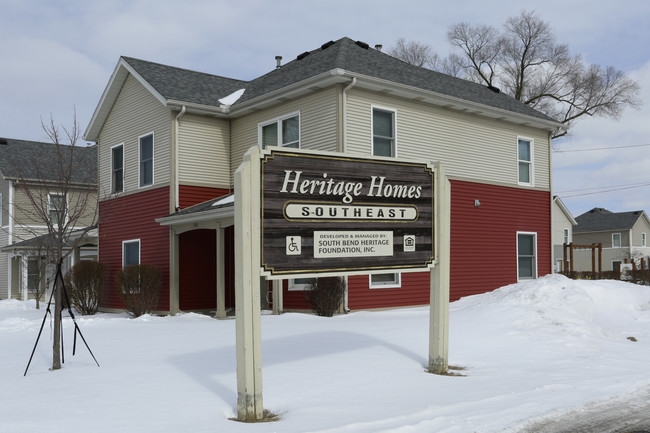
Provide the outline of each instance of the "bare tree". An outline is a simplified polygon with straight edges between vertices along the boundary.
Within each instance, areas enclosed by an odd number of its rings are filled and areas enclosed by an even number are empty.
[[[639,84],[624,73],[611,66],[588,65],[580,55],[571,55],[567,45],[558,43],[549,24],[541,19],[534,11],[523,11],[517,16],[508,18],[501,31],[488,25],[474,25],[463,22],[452,25],[448,31],[448,41],[459,51],[436,63],[420,64],[411,61],[405,56],[397,56],[404,61],[502,89],[507,94],[568,126],[583,116],[602,116],[618,118],[626,107],[639,108],[642,103],[638,96]],[[418,44],[418,51],[427,53],[432,58],[438,58],[428,45]],[[400,38],[399,46],[408,47],[410,43]],[[552,138],[556,138],[567,134],[566,129]]]
[[[432,69],[437,69],[439,57],[429,45],[415,41],[408,41],[403,38],[399,38],[396,42],[394,47],[389,50],[388,54],[415,66],[426,67]]]
[[[38,244],[33,247],[39,251],[39,256],[46,257],[59,267],[65,258],[97,223],[97,187],[96,152],[78,144],[82,133],[75,116],[70,129],[58,127],[51,115],[48,122],[41,121],[43,130],[53,144],[32,147],[26,143],[14,152],[12,161],[18,174],[14,182],[15,191],[13,220],[23,237],[38,240]],[[55,309],[54,314],[53,357],[52,370],[61,369],[60,325],[61,321],[62,297],[61,279],[56,279],[54,290]]]

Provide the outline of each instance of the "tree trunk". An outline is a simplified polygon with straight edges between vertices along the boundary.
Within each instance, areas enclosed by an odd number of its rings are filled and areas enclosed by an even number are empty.
[[[59,278],[55,278],[54,295],[55,300],[54,317],[53,353],[52,370],[56,370],[61,369],[61,322],[62,300],[61,280]]]

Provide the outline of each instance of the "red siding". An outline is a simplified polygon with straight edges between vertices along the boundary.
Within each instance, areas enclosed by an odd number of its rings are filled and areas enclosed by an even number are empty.
[[[115,284],[114,275],[122,264],[122,242],[126,240],[140,239],[141,254],[141,263],[155,265],[161,270],[163,278],[159,302],[157,309],[161,311],[169,311],[169,228],[158,224],[155,219],[169,214],[169,188],[165,187],[147,191],[107,201],[100,202],[99,249],[99,260],[107,266],[107,275],[105,287],[105,293],[100,306],[108,308],[124,308]]]
[[[216,230],[201,229],[182,233],[179,237],[179,265],[180,269],[179,282],[179,300],[180,310],[216,309]]]
[[[183,209],[208,200],[228,194],[230,192],[228,189],[204,187],[195,186],[179,185],[179,200],[180,208]]]
[[[450,297],[452,301],[468,295],[483,293],[517,281],[516,235],[517,231],[537,233],[538,275],[542,276],[551,272],[550,209],[550,193],[546,192],[457,181],[451,181],[451,258]],[[429,304],[429,273],[402,273],[402,287],[393,289],[370,289],[368,276],[354,276],[348,278],[348,302],[350,310]],[[476,208],[474,200],[479,200],[481,205]],[[292,308],[287,305],[285,293],[285,307]]]
[[[464,296],[486,292],[517,281],[516,231],[537,232],[537,253],[538,275],[542,276],[551,272],[550,210],[551,197],[548,192],[479,184],[459,181],[451,181],[451,301]],[[475,206],[475,200],[480,200],[480,206]]]

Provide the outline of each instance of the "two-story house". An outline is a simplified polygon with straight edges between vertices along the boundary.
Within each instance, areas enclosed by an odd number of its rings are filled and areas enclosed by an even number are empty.
[[[620,265],[626,261],[630,264],[633,260],[638,264],[640,259],[648,260],[650,256],[650,247],[648,239],[650,232],[650,221],[647,214],[642,210],[625,212],[612,212],[603,208],[594,208],[575,218],[577,224],[573,229],[573,243],[580,245],[602,244],[602,271],[618,271]],[[574,250],[574,271],[591,271],[591,250]]]
[[[164,282],[158,310],[169,311],[215,308],[217,281],[225,281],[226,291],[219,302],[232,305],[232,202],[215,200],[233,191],[233,175],[249,147],[271,145],[350,153],[354,155],[380,155],[443,163],[451,182],[451,299],[499,288],[503,285],[549,273],[552,267],[550,146],[552,133],[563,125],[499,91],[402,62],[365,44],[344,38],[307,52],[249,82],[124,57],[120,58],[88,126],[84,139],[98,143],[101,213],[111,214],[99,228],[99,259],[108,266],[111,291],[103,307],[122,308],[113,276],[118,267],[134,263],[156,264],[163,272]],[[353,310],[429,303],[429,273],[384,273],[376,276],[349,276],[346,307]],[[285,308],[304,308],[304,281],[296,280],[283,282],[282,297]]]
[[[31,295],[30,287],[44,283],[47,275],[43,273],[45,258],[53,245],[49,236],[46,218],[54,224],[72,207],[80,211],[80,217],[75,219],[76,227],[69,227],[71,232],[80,229],[84,236],[81,242],[66,243],[64,249],[74,249],[63,264],[67,270],[75,260],[97,257],[96,240],[86,234],[84,229],[93,223],[97,200],[97,157],[96,146],[60,146],[50,143],[4,138],[0,139],[0,298],[28,299]],[[52,272],[53,267],[49,266],[47,272]]]

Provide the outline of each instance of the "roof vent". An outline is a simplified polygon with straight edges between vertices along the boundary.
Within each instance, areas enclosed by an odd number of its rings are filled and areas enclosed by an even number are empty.
[[[383,47],[383,45],[381,44],[376,44],[375,47],[376,50],[381,52],[381,51]]]
[[[497,87],[490,85],[488,85],[487,88],[492,91],[496,93],[500,93],[500,89]]]
[[[278,56],[280,55],[276,56],[275,55],[276,63],[276,69],[278,69],[282,67],[281,60],[282,62],[282,56]]]
[[[355,44],[360,47],[364,49],[369,49],[369,45],[367,43],[360,41],[356,41]]]
[[[0,145],[7,145],[8,143],[7,139],[5,138],[0,138]]]
[[[297,60],[301,60],[308,56],[311,53],[308,51],[305,52],[297,56]]]
[[[327,42],[321,46],[321,50],[324,50],[335,44],[335,42],[330,40],[331,41]]]

